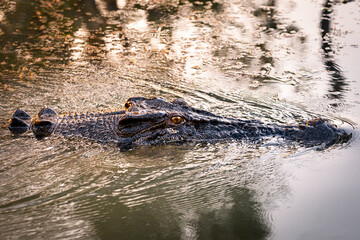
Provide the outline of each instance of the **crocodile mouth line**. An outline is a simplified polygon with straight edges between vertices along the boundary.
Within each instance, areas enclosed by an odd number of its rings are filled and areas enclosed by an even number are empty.
[[[165,125],[165,120],[162,121],[153,126],[140,131],[140,132],[137,133],[140,134],[141,134],[148,131],[154,130],[161,127]]]

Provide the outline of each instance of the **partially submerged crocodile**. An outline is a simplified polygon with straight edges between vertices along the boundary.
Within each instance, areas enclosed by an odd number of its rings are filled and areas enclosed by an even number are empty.
[[[338,142],[350,140],[351,135],[320,118],[295,125],[266,124],[256,120],[242,120],[217,116],[209,112],[191,107],[181,98],[170,102],[162,98],[150,98],[137,97],[128,99],[123,109],[105,112],[91,113],[75,113],[60,115],[50,108],[45,107],[33,118],[20,109],[16,110],[9,122],[8,127],[13,134],[21,134],[31,129],[38,140],[53,134],[68,137],[80,137],[102,142],[112,142],[117,144],[123,149],[129,149],[137,146],[169,144],[178,144],[188,142],[214,142],[228,140],[240,140],[257,141],[267,137],[280,137],[292,141],[296,141],[306,146],[314,146],[318,145],[329,146]]]

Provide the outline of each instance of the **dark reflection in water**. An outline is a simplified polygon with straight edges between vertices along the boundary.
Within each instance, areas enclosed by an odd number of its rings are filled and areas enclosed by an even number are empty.
[[[115,11],[119,10],[117,3],[117,1],[115,0],[105,0],[107,10],[110,11]]]
[[[334,55],[331,37],[331,26],[332,20],[331,16],[334,10],[333,7],[336,3],[332,0],[326,0],[323,6],[322,16],[320,24],[322,41],[322,45],[321,46],[324,53],[324,61],[326,69],[329,73],[331,77],[330,79],[332,88],[329,91],[328,97],[336,99],[342,98],[347,86],[346,79],[340,67],[336,62]],[[342,1],[343,4],[353,1],[350,1]]]
[[[261,26],[265,29],[263,30],[266,34],[270,34],[274,31],[278,29],[277,24],[278,26],[278,23],[276,11],[276,1],[274,0],[269,0],[266,4],[261,6],[253,12],[254,16],[255,16],[261,19],[262,23]],[[261,42],[256,45],[262,52],[260,59],[262,64],[270,64],[270,66],[274,66],[274,60],[266,42]]]
[[[246,189],[234,189],[232,196],[234,200],[234,205],[229,209],[222,212],[219,217],[215,212],[208,213],[200,215],[200,224],[199,239],[264,239],[270,234],[270,228],[264,220],[257,202],[254,201],[254,197],[250,190]]]
[[[277,23],[276,16],[276,0],[269,0],[266,5],[262,6],[254,12],[254,15],[258,17],[263,17],[265,21],[263,22],[266,22],[262,25],[266,28],[266,31],[270,30],[274,30],[277,29],[278,21]]]
[[[67,37],[73,34],[79,26],[75,20],[77,11],[73,6],[78,1],[62,2],[34,1],[5,1],[5,10],[9,9],[6,15],[6,22],[3,22],[2,27],[3,34],[1,37],[0,45],[1,49],[0,55],[4,62],[0,65],[2,70],[16,70],[22,67],[28,67],[27,62],[36,65],[44,66],[55,58],[61,62],[68,62],[70,44],[67,40]]]
[[[216,12],[220,12],[222,10],[223,4],[222,5],[219,1],[209,0],[189,0],[190,3],[192,3],[195,9],[202,10],[206,9],[205,7],[210,4],[212,10],[214,10]]]
[[[103,204],[99,202],[100,211],[103,218],[94,222],[96,230],[102,239],[119,239],[126,235],[126,239],[265,239],[270,232],[270,228],[264,220],[257,202],[249,189],[241,189],[233,188],[231,194],[233,205],[229,208],[224,207],[215,210],[207,209],[204,205],[204,209],[180,209],[184,206],[162,200],[157,200],[148,204],[144,204],[130,209],[122,203],[115,197],[107,197]]]

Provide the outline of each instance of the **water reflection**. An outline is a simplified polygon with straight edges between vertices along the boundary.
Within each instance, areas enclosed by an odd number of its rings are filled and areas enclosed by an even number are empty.
[[[262,26],[266,28],[265,29],[266,31],[270,31],[278,29],[277,25],[278,25],[277,17],[276,12],[276,0],[269,0],[267,3],[256,10],[254,11],[254,15],[257,17],[262,17],[264,22]]]
[[[331,16],[334,10],[333,7],[335,3],[331,0],[327,0],[323,6],[322,16],[320,24],[321,31],[322,43],[321,47],[324,52],[324,58],[326,70],[329,72],[332,89],[329,90],[328,97],[337,99],[342,98],[347,86],[346,79],[342,71],[340,66],[336,63],[334,58],[334,54],[331,37],[331,26],[332,20]],[[346,3],[350,1],[344,1],[341,3]]]
[[[243,239],[263,239],[270,234],[269,222],[261,204],[257,200],[257,192],[247,186],[246,182],[263,182],[269,176],[259,164],[248,164],[250,155],[247,148],[231,148],[219,152],[216,147],[202,148],[192,148],[190,153],[188,147],[180,148],[171,146],[158,149],[152,148],[133,153],[121,153],[111,148],[101,150],[94,145],[80,146],[55,141],[39,149],[39,160],[31,163],[25,161],[7,170],[8,173],[18,173],[18,169],[26,169],[21,178],[14,176],[13,181],[1,186],[22,191],[7,191],[0,187],[3,196],[0,200],[0,228],[3,236],[15,235],[20,237],[41,235],[45,237],[74,238],[89,236],[102,239],[115,239],[119,238],[132,239]],[[50,157],[45,154],[51,144],[56,152]],[[19,153],[13,156],[16,162],[20,155],[25,157],[23,153]],[[28,196],[16,201],[10,201],[22,195]],[[24,149],[31,152],[31,145],[26,145]],[[246,171],[255,171],[256,168],[259,174],[250,174]],[[70,145],[77,148],[77,151],[69,150]],[[249,151],[254,153],[259,151],[253,149]]]
[[[103,239],[117,239],[127,235],[126,239],[228,239],[265,239],[271,231],[265,222],[250,190],[246,189],[232,189],[230,195],[232,199],[225,203],[218,203],[224,205],[216,209],[207,208],[204,203],[204,209],[198,209],[194,208],[188,209],[180,203],[172,202],[167,201],[166,197],[141,206],[135,207],[130,209],[122,203],[116,198],[108,198],[104,199],[104,205],[99,211],[104,218],[94,222],[94,226],[99,235]],[[99,202],[99,206],[103,205]]]
[[[223,8],[223,4],[221,2],[212,0],[189,0],[189,1],[193,6],[196,10],[205,10],[209,8],[214,11],[216,12],[220,12]]]
[[[185,147],[160,147],[122,153],[113,148],[85,142],[69,141],[59,138],[37,141],[28,134],[18,139],[11,136],[4,125],[14,108],[22,105],[33,114],[45,104],[54,107],[58,112],[96,110],[119,107],[127,98],[136,95],[166,97],[170,99],[182,97],[195,107],[211,111],[220,115],[250,119],[257,118],[267,122],[292,123],[318,116],[326,110],[317,108],[317,113],[310,113],[294,106],[277,100],[278,90],[285,86],[285,92],[289,92],[289,101],[302,101],[294,92],[307,97],[309,87],[316,83],[316,78],[324,74],[322,61],[317,62],[307,51],[317,52],[317,48],[308,48],[309,39],[296,22],[286,18],[279,9],[285,1],[266,0],[248,1],[182,0],[152,1],[98,0],[25,0],[0,2],[0,84],[0,122],[0,236],[37,237],[43,233],[44,238],[118,238],[141,239],[145,238],[176,239],[262,239],[269,237],[271,224],[263,198],[271,202],[288,194],[279,166],[285,157],[302,150],[297,146],[273,146],[271,142],[264,146],[228,145]],[[332,3],[327,1],[321,22],[324,59],[332,77],[334,98],[339,98],[346,89],[346,80],[333,58],[329,26]],[[313,70],[313,64],[321,64],[320,74]]]
[[[256,199],[256,192],[241,184],[249,177],[246,172],[242,172],[238,167],[239,162],[245,162],[246,155],[242,161],[231,149],[219,152],[214,148],[207,148],[207,157],[225,154],[226,161],[216,161],[201,159],[193,160],[203,150],[194,148],[192,154],[184,149],[176,149],[172,147],[165,147],[152,156],[143,157],[146,150],[133,154],[126,153],[128,160],[134,159],[136,166],[127,169],[127,172],[121,171],[114,175],[114,180],[86,199],[89,204],[77,204],[78,214],[86,216],[86,212],[97,212],[102,218],[91,220],[96,231],[102,239],[115,239],[124,236],[128,239],[221,239],[264,239],[270,232],[268,220],[261,205]],[[145,158],[149,163],[144,163]],[[211,187],[208,182],[212,182]]]
[[[253,55],[246,52],[241,45],[243,41],[251,41],[253,31],[242,36],[226,37],[235,30],[232,26],[223,26],[218,19],[208,21],[209,10],[220,19],[228,14],[225,10],[224,4],[217,1],[165,1],[160,4],[145,4],[134,1],[101,1],[89,0],[49,3],[38,0],[34,1],[26,1],[14,2],[13,9],[5,14],[7,19],[5,28],[11,28],[2,35],[1,55],[5,60],[1,66],[4,71],[18,69],[22,77],[27,76],[34,72],[39,71],[36,67],[44,67],[51,63],[62,63],[61,67],[74,63],[91,63],[102,62],[108,58],[120,65],[137,64],[145,67],[149,62],[160,64],[185,63],[185,67],[181,71],[185,72],[185,77],[189,77],[201,71],[211,74],[215,72],[218,77],[231,77],[240,73],[244,74],[243,68],[251,70],[253,75],[259,75],[263,70],[262,66],[258,67]],[[275,15],[275,1],[270,1],[266,7],[259,7],[253,15],[264,17],[266,30],[277,29],[277,21]],[[262,50],[259,56],[261,63],[274,65],[271,53],[263,42],[249,46]],[[225,75],[218,70],[217,61],[224,57],[235,62],[229,66],[220,66]],[[188,38],[174,36],[180,36],[185,26],[190,34]],[[21,41],[14,40],[19,38],[15,32],[21,33]],[[237,16],[245,11],[240,8]],[[225,38],[221,37],[221,32],[225,32]],[[23,9],[32,9],[24,13]],[[25,21],[18,22],[19,18]]]
[[[239,26],[235,32],[232,26],[225,26],[215,21],[205,21],[208,10],[222,18],[229,14],[238,12],[237,18],[247,12],[236,10],[235,6],[231,12],[222,2],[209,0],[199,1],[163,1],[157,4],[153,3],[144,4],[140,1],[115,1],[75,0],[66,2],[56,1],[52,3],[40,0],[12,1],[4,3],[2,14],[5,20],[2,26],[0,46],[1,68],[4,73],[8,71],[17,72],[18,76],[31,78],[48,65],[54,63],[60,68],[73,63],[82,64],[107,61],[121,65],[135,64],[145,68],[149,65],[157,64],[172,68],[171,71],[181,69],[177,74],[183,74],[185,78],[193,78],[194,74],[204,73],[217,78],[250,78],[250,88],[258,88],[268,82],[279,82],[297,84],[301,81],[289,69],[276,74],[274,67],[282,63],[274,57],[273,40],[279,32],[293,35],[301,30],[294,24],[284,25],[277,10],[279,4],[276,0],[262,1],[257,4],[243,5],[251,10],[258,22],[249,22],[248,25],[255,25],[259,23],[261,32],[242,30],[246,34],[238,35]],[[340,98],[346,89],[346,80],[339,65],[334,61],[330,31],[330,16],[334,5],[333,1],[325,1],[320,26],[322,30],[321,37],[326,69],[331,76],[332,86],[329,96],[333,98]],[[257,39],[252,35],[266,33],[267,37]],[[307,38],[300,36],[300,49]],[[220,59],[227,58],[225,63]],[[185,37],[187,31],[190,37]],[[230,20],[237,22],[236,18]],[[253,41],[253,43],[242,44]]]

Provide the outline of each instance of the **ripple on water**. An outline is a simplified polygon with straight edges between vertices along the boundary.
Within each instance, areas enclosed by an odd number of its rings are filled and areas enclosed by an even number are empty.
[[[78,139],[67,140],[62,138],[51,137],[42,141],[35,140],[31,134],[18,138],[14,138],[6,131],[6,137],[1,144],[1,152],[0,177],[7,180],[1,182],[0,214],[7,217],[1,219],[4,225],[0,228],[23,237],[40,231],[23,227],[31,224],[41,230],[55,233],[59,236],[80,236],[89,232],[96,234],[95,225],[113,218],[112,214],[109,210],[119,211],[120,221],[125,223],[127,218],[135,219],[144,212],[150,216],[160,217],[172,212],[178,222],[172,224],[183,226],[186,235],[191,235],[199,226],[199,221],[210,214],[215,213],[216,218],[225,220],[232,211],[240,211],[240,207],[252,209],[253,214],[244,215],[244,219],[250,220],[256,215],[261,226],[273,222],[268,212],[262,207],[257,205],[256,200],[272,205],[272,199],[286,196],[288,191],[282,174],[279,169],[282,163],[278,161],[302,150],[299,146],[281,147],[278,141],[262,145],[253,145],[246,143],[222,143],[213,145],[191,146],[166,146],[143,148],[124,153],[112,146],[105,146]],[[292,123],[313,118],[317,115],[290,104],[266,97],[260,99],[248,96],[246,92],[228,92],[220,90],[199,90],[200,86],[183,82],[170,82],[165,84],[161,79],[151,78],[134,78],[127,76],[117,77],[112,74],[94,73],[105,78],[103,85],[104,94],[98,89],[94,97],[88,92],[97,85],[94,79],[74,90],[72,81],[76,82],[82,79],[71,80],[63,86],[62,90],[67,92],[64,99],[54,105],[60,110],[98,110],[104,107],[120,107],[128,95],[164,96],[170,99],[180,97],[185,98],[191,105],[225,116],[249,119],[257,118],[265,122]],[[105,94],[112,88],[121,89],[122,90],[109,96]],[[88,99],[93,103],[103,102],[103,105],[88,105],[83,99]],[[31,111],[36,112],[43,103],[37,102]],[[140,86],[126,93],[132,84]],[[55,83],[50,82],[47,88],[52,89]],[[57,232],[57,228],[65,229],[63,234]],[[50,227],[44,223],[51,221]],[[336,117],[331,121],[339,121]],[[69,106],[72,101],[75,106]]]
[[[33,116],[45,105],[51,107],[59,113],[75,111],[93,111],[122,107],[127,98],[137,96],[175,98],[183,98],[192,106],[224,116],[247,119],[258,119],[265,122],[291,124],[321,116],[340,126],[352,129],[354,125],[327,113],[346,107],[341,103],[349,99],[344,93],[351,93],[351,79],[341,62],[340,52],[347,48],[330,33],[322,41],[323,45],[338,47],[333,59],[319,53],[319,23],[324,1],[304,1],[300,4],[270,1],[264,5],[263,1],[190,1],[181,1],[131,1],[95,1],[89,5],[89,1],[50,1],[8,1],[0,6],[1,29],[0,34],[1,75],[0,84],[0,238],[89,239],[97,238],[112,239],[124,237],[139,239],[146,237],[160,239],[234,238],[265,239],[274,220],[268,210],[276,207],[275,200],[287,198],[289,193],[288,176],[283,169],[287,162],[307,159],[314,160],[315,151],[274,139],[258,144],[244,142],[189,146],[161,146],[135,149],[129,152],[121,152],[112,145],[101,145],[84,140],[50,137],[38,142],[30,133],[20,137],[13,137],[3,125],[16,108],[20,107]],[[310,104],[316,101],[312,108],[317,112],[307,112],[308,106],[295,106],[292,102]],[[341,97],[330,107],[326,94]],[[357,145],[360,137],[357,131],[353,131],[352,145]],[[328,62],[339,67],[334,74],[326,66]],[[350,79],[330,79],[343,74]],[[350,29],[348,35],[354,37],[351,24],[346,24]],[[345,5],[338,1],[332,8]],[[346,1],[350,9],[355,1]],[[302,9],[313,9],[304,15]]]

